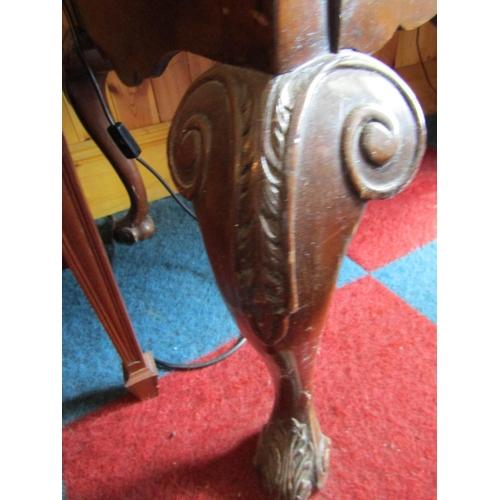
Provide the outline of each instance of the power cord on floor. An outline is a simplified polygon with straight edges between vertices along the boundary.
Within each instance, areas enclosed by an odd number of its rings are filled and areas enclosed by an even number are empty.
[[[123,123],[119,122],[115,122],[109,110],[92,70],[85,57],[84,52],[81,47],[78,32],[86,36],[86,34],[82,29],[78,27],[78,31],[70,10],[65,0],[63,0],[63,7],[70,29],[71,34],[74,41],[77,54],[81,62],[84,66],[91,80],[94,89],[109,123],[108,132],[113,141],[127,159],[134,159],[144,166],[149,172],[153,174],[169,193],[180,207],[191,217],[197,221],[196,215],[184,203],[164,179],[160,176],[156,170],[140,157],[141,149],[133,137]],[[225,359],[241,347],[246,341],[245,337],[240,337],[234,346],[216,358],[203,362],[187,364],[178,364],[166,362],[155,358],[155,362],[158,368],[169,370],[194,370],[211,366]]]
[[[204,368],[215,364],[227,358],[242,346],[246,342],[246,338],[240,337],[234,346],[219,356],[211,360],[203,362],[187,364],[178,364],[170,363],[154,358],[156,364],[158,368],[168,370],[175,370],[179,371],[194,370]]]

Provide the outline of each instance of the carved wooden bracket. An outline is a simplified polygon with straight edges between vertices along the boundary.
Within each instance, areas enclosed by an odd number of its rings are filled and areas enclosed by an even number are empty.
[[[350,50],[343,50],[338,53],[319,56],[289,73],[274,77],[259,72],[223,65],[217,66],[194,82],[181,103],[172,123],[168,148],[171,171],[180,192],[193,201],[210,261],[221,292],[241,331],[264,357],[274,380],[276,397],[273,414],[261,438],[256,462],[275,498],[304,499],[324,482],[327,473],[329,440],[321,434],[312,399],[312,382],[317,346],[343,257],[368,200],[389,197],[402,190],[416,173],[425,145],[424,116],[412,92],[395,73],[377,60]]]

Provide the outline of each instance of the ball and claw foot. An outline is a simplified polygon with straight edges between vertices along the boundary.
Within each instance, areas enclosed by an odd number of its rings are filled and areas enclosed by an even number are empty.
[[[259,439],[258,450],[255,459],[255,464],[261,475],[265,487],[275,500],[307,500],[314,491],[322,487],[326,481],[328,475],[329,461],[329,455],[331,440],[319,431],[316,444],[312,438],[312,433],[310,427],[294,418],[286,420],[271,422],[265,427]]]
[[[130,245],[149,238],[154,234],[155,229],[155,225],[152,219],[149,215],[146,215],[143,221],[136,225],[131,222],[127,216],[123,219],[117,222],[113,234],[114,237],[117,242]]]

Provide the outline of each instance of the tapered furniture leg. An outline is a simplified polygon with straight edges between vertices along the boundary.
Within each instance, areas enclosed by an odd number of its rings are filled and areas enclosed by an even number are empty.
[[[314,406],[312,382],[317,349],[343,257],[368,200],[393,196],[408,184],[418,168],[425,143],[424,117],[411,91],[389,68],[372,58],[345,49],[337,54],[321,55],[278,77],[220,64],[194,82],[178,108],[171,127],[168,146],[170,169],[181,194],[193,201],[208,254],[220,290],[241,331],[264,358],[275,385],[275,403],[270,419],[260,436],[255,462],[273,499],[305,499],[325,481],[328,469],[330,440],[322,434]]]
[[[142,353],[138,342],[98,231],[82,192],[67,145],[63,136],[62,165],[63,189],[62,193],[63,203],[62,211],[63,215],[62,227],[63,231],[63,259],[71,269],[122,360],[125,378],[126,388],[140,399],[148,399],[158,395],[157,382],[157,370],[151,353]]]
[[[91,80],[77,54],[71,39],[67,38],[64,43],[63,60],[63,88],[80,121],[113,167],[123,184],[129,197],[131,206],[126,216],[117,222],[114,231],[114,238],[119,242],[130,244],[151,237],[155,229],[154,222],[148,214],[148,206],[147,193],[142,178],[134,161],[126,159],[110,137],[107,131],[109,124],[98,98]],[[89,61],[94,71],[104,99],[106,99],[105,86],[106,76],[110,69],[95,49],[86,51]]]

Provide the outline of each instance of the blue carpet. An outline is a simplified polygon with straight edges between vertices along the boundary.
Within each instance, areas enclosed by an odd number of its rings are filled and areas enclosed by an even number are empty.
[[[174,363],[185,363],[206,355],[225,343],[239,336],[238,330],[226,308],[215,282],[203,245],[201,234],[195,221],[185,214],[170,197],[150,204],[149,211],[156,224],[156,233],[152,238],[132,246],[116,245],[113,266],[116,278],[140,344],[144,351],[152,351],[155,358]],[[125,394],[120,358],[69,269],[65,270],[62,277],[63,299],[62,323],[63,341],[63,425]]]
[[[339,288],[357,280],[358,279],[366,275],[367,275],[367,271],[360,266],[350,258],[346,256],[343,261],[337,282],[337,288]]]
[[[437,324],[437,289],[436,285],[437,275],[437,241],[433,241],[424,247],[420,248],[380,269],[372,272],[373,276],[417,310],[433,322]]]

